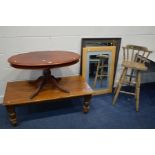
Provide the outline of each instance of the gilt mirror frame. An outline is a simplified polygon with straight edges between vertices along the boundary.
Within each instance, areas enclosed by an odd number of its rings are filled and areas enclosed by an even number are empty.
[[[87,47],[83,48],[82,59],[82,76],[86,81],[87,79],[87,69],[88,55],[87,57],[88,53],[93,52],[99,52],[103,53],[105,50],[105,52],[107,51],[111,53],[109,65],[110,70],[109,71],[108,87],[107,88],[99,89],[94,90],[94,95],[104,94],[107,93],[111,93],[113,88],[113,82],[114,70],[115,58],[116,50],[116,46],[101,46],[97,47]]]

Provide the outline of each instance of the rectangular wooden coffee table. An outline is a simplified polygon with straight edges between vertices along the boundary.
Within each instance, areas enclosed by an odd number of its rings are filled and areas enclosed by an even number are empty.
[[[16,116],[15,107],[19,105],[30,104],[43,103],[47,101],[63,100],[66,99],[80,97],[84,97],[83,110],[83,112],[87,112],[89,111],[89,107],[91,96],[92,98],[93,91],[83,78],[80,76],[75,76],[71,77],[65,77],[60,79],[59,83],[62,87],[67,88],[69,91],[69,93],[67,93],[63,92],[51,85],[47,85],[39,94],[32,99],[30,99],[31,94],[34,92],[37,86],[32,82],[34,81],[22,81],[12,82],[8,82],[7,85],[3,102],[7,109],[9,115],[9,119],[12,125],[16,125],[17,124],[17,120]]]

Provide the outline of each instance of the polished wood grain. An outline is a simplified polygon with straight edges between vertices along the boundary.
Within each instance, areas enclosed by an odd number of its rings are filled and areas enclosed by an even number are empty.
[[[41,69],[54,68],[68,66],[74,64],[78,62],[80,58],[80,55],[76,53],[67,51],[37,51],[35,52],[31,52],[19,54],[13,56],[8,59],[8,61],[10,64],[12,66],[16,68],[27,69]]]
[[[8,82],[7,85],[6,89],[3,104],[7,107],[9,115],[10,120],[13,125],[17,123],[16,120],[15,106],[26,104],[35,104],[42,103],[46,101],[62,100],[72,98],[80,97],[84,97],[83,111],[86,112],[90,111],[89,110],[89,106],[91,97],[93,93],[93,91],[81,76],[74,76],[72,77],[65,77],[60,79],[59,82],[62,86],[67,88],[69,91],[69,93],[66,93],[61,91],[55,87],[47,84],[39,94],[32,99],[29,98],[29,97],[36,88],[36,85],[31,81],[22,81],[12,82]],[[50,89],[48,88],[52,87],[52,89]]]

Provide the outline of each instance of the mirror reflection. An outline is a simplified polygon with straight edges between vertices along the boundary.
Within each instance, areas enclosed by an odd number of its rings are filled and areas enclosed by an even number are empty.
[[[88,59],[87,59],[88,61],[87,68],[88,66],[87,71],[87,81],[92,88],[96,90],[99,89],[105,89],[109,87],[109,66],[110,68],[109,61],[110,57],[109,53],[104,51],[105,52],[88,52],[88,56],[87,54]]]

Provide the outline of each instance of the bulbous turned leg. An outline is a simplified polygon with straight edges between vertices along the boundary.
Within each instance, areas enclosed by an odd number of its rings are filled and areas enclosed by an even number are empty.
[[[90,102],[92,95],[86,95],[88,96],[84,96],[84,101],[83,108],[83,112],[86,113],[89,111],[90,107],[89,104],[90,106]]]
[[[16,116],[15,107],[13,106],[6,106],[7,112],[8,110],[9,119],[12,125],[15,126],[17,125],[17,120]]]

